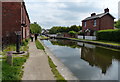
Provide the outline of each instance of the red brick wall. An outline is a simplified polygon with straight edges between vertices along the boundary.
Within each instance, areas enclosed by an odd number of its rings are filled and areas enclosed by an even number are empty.
[[[21,24],[24,23],[26,24],[26,15],[24,7],[24,6],[23,4],[21,8],[22,10],[21,17],[22,15],[21,20]],[[26,27],[22,27],[22,39],[25,39],[26,37]]]
[[[97,25],[96,26],[92,25],[94,24],[94,20],[90,20],[86,21],[86,28],[84,25],[85,22],[82,22],[82,25],[83,29],[82,30],[90,29],[93,30],[99,30],[99,24],[100,26],[99,21],[99,19],[96,19]]]
[[[2,30],[3,44],[6,40],[7,39],[9,43],[15,43],[15,39],[16,37],[14,32],[16,31],[20,31],[21,29],[20,25],[21,27],[21,3],[19,2],[3,2],[2,5]]]
[[[85,22],[82,22],[82,28],[83,26],[82,30],[84,33],[84,30],[89,29],[96,31],[100,30],[113,29],[114,29],[114,20],[110,15],[107,15],[103,16],[103,17],[99,19],[100,18],[96,19],[97,25],[96,26],[92,25],[94,24],[94,20],[93,19],[91,20],[87,20],[86,23],[86,28],[84,25]]]
[[[2,46],[1,47],[2,43],[2,2],[0,0],[0,50]]]
[[[109,15],[104,15],[106,16],[102,17],[100,21],[101,21],[100,31],[101,30],[110,29],[114,29],[114,19]]]
[[[30,36],[30,22],[27,16],[26,17],[26,25],[27,23],[26,32],[26,38],[29,38]]]
[[[16,36],[15,31],[21,31],[22,33],[21,40],[22,42],[23,37],[23,31],[24,32],[24,34],[25,38],[28,38],[29,36],[29,28],[30,24],[29,26],[30,22],[27,14],[26,8],[25,10],[25,5],[23,4],[20,3],[22,2],[3,2],[2,5],[2,12],[3,10],[2,15],[2,32],[3,44],[5,45],[11,43],[9,44],[14,43],[16,43]],[[21,23],[22,25],[23,21],[28,25],[26,26],[28,27],[23,27],[22,29]],[[24,28],[24,31],[23,30],[23,28]]]
[[[29,38],[30,34],[30,22],[27,14],[26,9],[24,5],[22,5],[22,24],[24,22],[27,26],[26,27],[24,26],[22,30],[23,30],[22,36],[24,36],[22,38],[24,39]]]

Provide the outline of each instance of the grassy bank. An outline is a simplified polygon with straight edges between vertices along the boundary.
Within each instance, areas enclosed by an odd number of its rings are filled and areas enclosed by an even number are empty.
[[[73,38],[69,38],[72,39],[78,40],[87,41],[99,43],[112,45],[120,46],[120,42],[107,41],[99,40],[89,40],[81,39]]]
[[[51,70],[55,76],[57,81],[60,82],[67,82],[63,77],[58,71],[56,68],[57,67],[53,62],[49,56],[48,57],[49,64],[51,68]]]
[[[37,40],[35,42],[37,49],[45,50],[42,44]]]
[[[6,59],[3,59],[2,62],[2,78],[3,82],[5,80],[21,80],[23,73],[22,68],[23,70],[23,65],[26,61],[28,57],[29,56],[24,57],[26,56],[22,57],[17,57],[13,58],[13,66],[10,66],[10,65],[6,63]]]
[[[26,45],[28,45],[28,42],[26,42],[26,44],[21,46],[20,49],[20,51],[24,51],[28,52],[24,55],[14,54],[12,54],[13,58],[13,65],[12,66],[8,64],[6,60],[7,56],[6,55],[8,51],[15,51],[16,49],[16,45],[15,44],[7,46],[3,51],[2,54],[2,59],[1,57],[2,61],[0,61],[1,64],[2,62],[2,78],[3,82],[5,80],[21,80],[22,74],[23,76],[23,70],[22,72],[23,66],[23,65],[26,61],[29,56],[28,48],[30,48]]]
[[[41,40],[48,39],[50,38],[45,36],[40,36],[40,38]]]

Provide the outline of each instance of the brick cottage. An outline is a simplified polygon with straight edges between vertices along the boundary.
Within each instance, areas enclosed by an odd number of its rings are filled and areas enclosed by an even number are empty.
[[[109,13],[109,9],[107,7],[105,10],[104,8],[104,13],[98,14],[96,16],[96,13],[92,13],[90,17],[88,17],[83,20],[82,21],[82,32],[85,32],[85,35],[91,35],[91,36],[95,35],[95,31],[102,30],[110,29],[114,29],[114,20],[115,18]]]
[[[16,36],[15,32],[17,31],[21,32],[21,41],[24,39],[29,38],[30,32],[30,21],[26,8],[25,3],[21,1],[22,2],[1,2],[2,6],[2,41],[3,45],[11,44],[16,43]]]

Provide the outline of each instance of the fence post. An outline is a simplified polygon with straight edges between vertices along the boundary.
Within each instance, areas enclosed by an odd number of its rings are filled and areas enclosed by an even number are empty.
[[[7,52],[7,59],[6,60],[8,64],[12,66],[13,65],[13,61],[12,52]]]

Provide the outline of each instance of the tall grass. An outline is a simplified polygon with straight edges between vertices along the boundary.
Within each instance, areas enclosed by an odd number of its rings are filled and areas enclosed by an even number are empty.
[[[13,66],[11,66],[8,64],[7,64],[5,59],[4,58],[2,62],[1,60],[2,64],[2,78],[3,82],[5,80],[21,80],[22,74],[23,76],[23,71],[22,70],[23,66],[22,66],[26,61],[27,57],[16,57],[14,58],[13,59]]]

